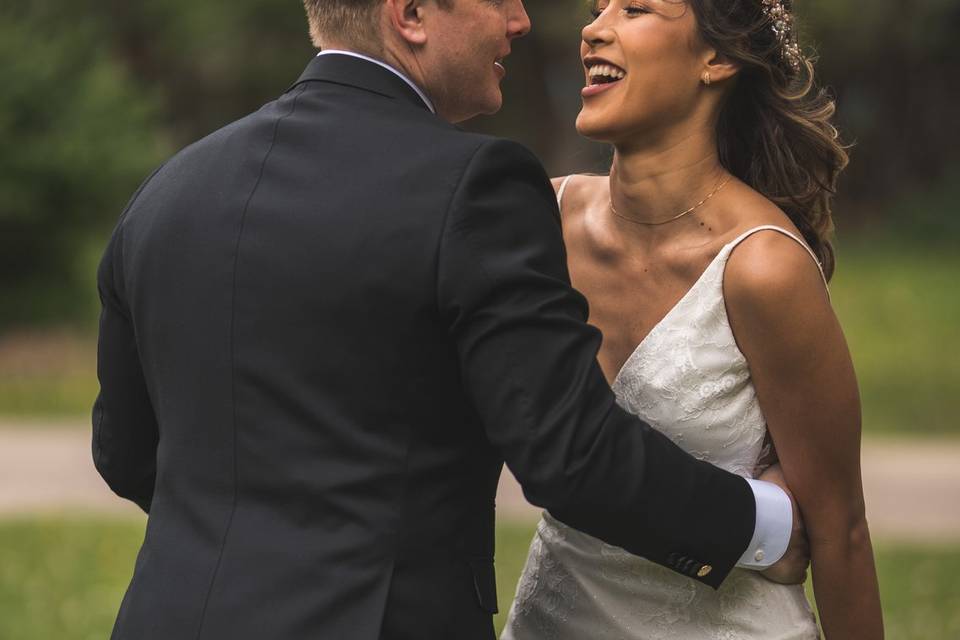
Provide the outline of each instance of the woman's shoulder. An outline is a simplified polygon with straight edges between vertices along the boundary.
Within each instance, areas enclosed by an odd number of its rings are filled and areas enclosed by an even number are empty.
[[[563,211],[579,209],[583,208],[585,204],[597,198],[609,193],[609,177],[605,175],[587,174],[573,174],[565,176],[552,178],[551,181]]]
[[[732,250],[726,266],[725,288],[728,296],[750,299],[774,299],[778,296],[790,293],[820,293],[825,291],[823,277],[816,258],[797,231],[780,225],[762,225],[747,231],[751,234],[739,242]]]
[[[755,310],[757,306],[782,308],[783,296],[797,295],[812,299],[828,299],[826,286],[818,259],[798,229],[777,205],[754,192],[743,200],[739,216],[742,221],[734,232],[734,245],[727,261],[724,282],[724,291],[729,305],[742,306]]]
[[[751,345],[773,350],[786,349],[793,344],[797,351],[811,347],[803,337],[827,330],[835,321],[826,284],[817,261],[795,230],[789,230],[780,225],[763,225],[761,230],[752,233],[736,245],[728,258],[723,279],[723,298],[731,324],[742,347]]]

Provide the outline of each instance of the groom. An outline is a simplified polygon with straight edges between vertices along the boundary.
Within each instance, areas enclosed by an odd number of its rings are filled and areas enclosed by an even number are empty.
[[[493,564],[494,496],[504,460],[531,501],[584,531],[716,588],[737,563],[759,569],[781,556],[790,536],[791,504],[786,494],[768,483],[748,482],[690,457],[657,432],[618,408],[595,359],[601,336],[587,324],[585,300],[570,287],[554,195],[539,162],[519,144],[462,132],[451,124],[500,108],[504,57],[531,26],[520,0],[306,0],[313,38],[324,50],[282,97],[177,154],[147,180],[127,207],[103,257],[98,276],[102,305],[93,449],[96,466],[113,490],[149,512],[146,536],[112,636],[119,640],[370,638],[490,638],[497,605]],[[803,573],[803,559],[780,564],[781,575]]]

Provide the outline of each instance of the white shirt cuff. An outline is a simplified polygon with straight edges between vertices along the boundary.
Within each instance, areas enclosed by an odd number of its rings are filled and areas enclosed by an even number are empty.
[[[793,524],[793,511],[790,499],[780,487],[772,483],[751,479],[746,479],[753,491],[756,503],[756,523],[752,540],[737,564],[737,567],[754,570],[763,570],[776,563],[787,551]]]

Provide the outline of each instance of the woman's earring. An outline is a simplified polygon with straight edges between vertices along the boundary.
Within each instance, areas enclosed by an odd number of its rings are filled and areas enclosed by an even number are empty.
[[[712,81],[711,76],[709,71],[705,71],[702,75],[701,78],[704,85],[709,86],[710,86]]]

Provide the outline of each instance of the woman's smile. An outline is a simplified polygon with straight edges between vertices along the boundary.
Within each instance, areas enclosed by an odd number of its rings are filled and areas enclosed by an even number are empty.
[[[588,55],[584,60],[584,66],[586,70],[586,84],[581,93],[583,97],[591,97],[608,90],[619,84],[625,77],[627,73],[624,69],[604,59]]]

